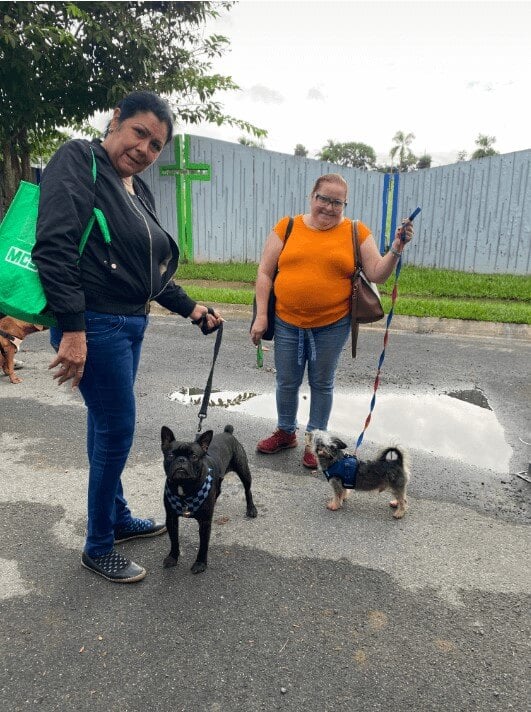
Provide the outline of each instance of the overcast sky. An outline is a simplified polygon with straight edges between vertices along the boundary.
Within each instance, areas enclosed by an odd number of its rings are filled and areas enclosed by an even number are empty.
[[[371,145],[381,161],[387,161],[393,137],[397,130],[416,134],[411,148],[417,156],[425,152],[433,155],[435,165],[452,162],[459,150],[473,151],[478,133],[496,136],[496,149],[503,153],[531,148],[531,126],[529,106],[531,93],[531,2],[447,1],[404,2],[400,0],[290,2],[242,0],[207,29],[230,38],[231,51],[216,63],[215,70],[232,77],[243,91],[218,95],[226,112],[268,130],[265,148],[293,155],[295,144],[304,144],[311,158],[331,139],[337,142],[357,141]],[[203,126],[187,127],[188,132],[236,142],[243,132],[238,128]]]

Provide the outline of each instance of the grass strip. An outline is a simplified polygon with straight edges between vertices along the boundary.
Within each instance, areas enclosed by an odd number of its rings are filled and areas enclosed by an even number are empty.
[[[531,303],[531,277],[519,275],[501,274],[476,274],[430,268],[424,268],[404,265],[399,276],[399,294],[422,297],[491,299],[498,300],[513,300]],[[201,263],[203,264],[180,264],[177,276],[178,281],[199,279],[215,281],[241,282],[253,286],[256,279],[257,267],[256,263]],[[380,288],[381,294],[390,294],[394,283],[394,274]]]
[[[235,281],[253,284],[256,280],[258,265],[254,263],[181,263],[178,268],[177,277],[178,280],[195,279],[205,279],[215,281]]]
[[[428,317],[509,323],[531,324],[531,305],[527,303],[511,301],[493,300],[425,298],[406,295],[402,296],[400,292],[393,313],[403,315],[421,317]],[[198,301],[211,303],[252,305],[254,293],[253,289],[229,289],[210,287],[201,287],[183,284],[184,288],[191,298]],[[391,297],[382,294],[382,303],[387,314],[391,306]]]
[[[419,296],[505,300],[513,300],[531,303],[531,277],[518,275],[462,273],[455,271],[404,266],[399,276],[399,289],[402,294]],[[382,293],[390,293],[394,283],[394,274],[382,287]]]

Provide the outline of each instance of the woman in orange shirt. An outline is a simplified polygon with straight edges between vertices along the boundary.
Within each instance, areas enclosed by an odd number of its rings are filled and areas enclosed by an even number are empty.
[[[310,197],[310,212],[294,218],[291,235],[283,250],[288,217],[281,219],[266,240],[256,280],[257,316],[251,328],[251,339],[256,346],[267,327],[267,304],[277,266],[279,271],[274,283],[276,300],[275,335],[276,399],[278,420],[275,432],[257,444],[257,451],[268,454],[297,446],[296,432],[299,391],[307,365],[310,390],[310,412],[306,429],[303,465],[314,470],[318,463],[310,447],[312,430],[326,430],[332,407],[335,374],[339,357],[350,332],[350,311],[351,277],[354,271],[354,257],[352,239],[352,221],[344,216],[348,185],[340,174],[325,174],[316,181]],[[370,281],[384,283],[395,268],[405,244],[413,238],[412,223],[405,224],[405,240],[401,239],[402,227],[398,228],[389,252],[382,257],[367,226],[358,221],[357,229],[364,272]]]

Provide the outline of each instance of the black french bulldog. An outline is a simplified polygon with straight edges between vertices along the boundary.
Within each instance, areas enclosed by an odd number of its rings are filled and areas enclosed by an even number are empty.
[[[257,515],[251,491],[252,480],[246,453],[242,445],[233,435],[233,427],[227,424],[223,433],[213,436],[213,431],[209,430],[196,437],[196,441],[177,441],[172,431],[164,425],[161,430],[161,445],[164,456],[164,467],[166,478],[164,497],[167,529],[171,544],[170,554],[163,561],[163,567],[171,567],[177,564],[180,552],[178,527],[180,516],[195,518],[198,522],[200,543],[196,560],[191,569],[194,574],[204,572],[207,567],[207,558],[214,508],[221,490],[221,486],[225,473],[232,471],[238,475],[245,489],[246,505],[246,515],[254,519]]]

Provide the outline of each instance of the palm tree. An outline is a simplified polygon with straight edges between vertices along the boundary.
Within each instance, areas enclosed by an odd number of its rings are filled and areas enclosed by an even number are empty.
[[[416,136],[412,133],[405,133],[402,131],[398,131],[393,138],[393,141],[396,145],[391,149],[390,154],[391,159],[394,160],[398,152],[398,166],[400,171],[407,171],[409,165],[415,162],[415,156],[409,148],[409,146]]]

